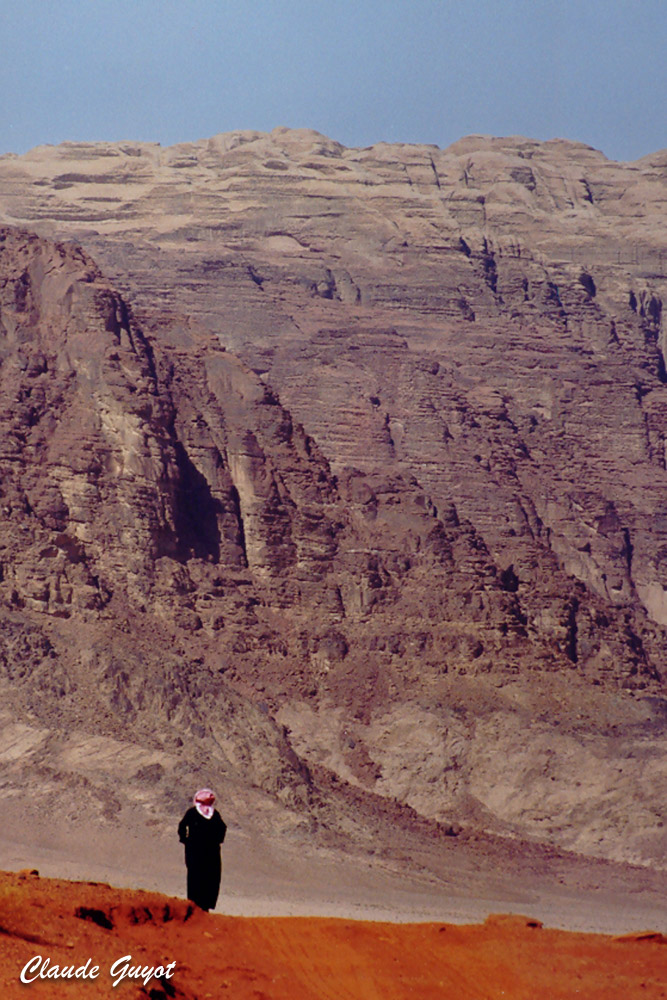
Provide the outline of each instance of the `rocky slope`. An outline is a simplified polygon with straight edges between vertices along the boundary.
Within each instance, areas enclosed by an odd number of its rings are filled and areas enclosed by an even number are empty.
[[[3,642],[7,697],[27,748],[7,785],[17,788],[28,759],[51,789],[86,779],[120,813],[127,803],[114,791],[111,741],[88,773],[66,730],[151,748],[131,784],[137,802],[157,797],[167,810],[177,782],[200,773],[202,751],[249,818],[281,801],[283,822],[376,837],[377,820],[402,804],[401,822],[483,829],[646,863],[665,856],[660,787],[664,749],[665,533],[664,155],[623,166],[577,144],[470,138],[448,149],[396,146],[350,151],[314,133],[277,130],[269,136],[242,132],[168,150],[148,145],[70,144],[0,159],[0,209],[7,218],[89,247],[132,299],[135,315],[82,249],[6,229],[1,259]]]

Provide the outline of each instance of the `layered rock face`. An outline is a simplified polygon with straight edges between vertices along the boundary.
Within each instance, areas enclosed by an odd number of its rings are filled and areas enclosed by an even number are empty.
[[[661,513],[665,460],[664,284],[665,158],[661,153],[632,165],[614,164],[589,147],[571,143],[468,138],[447,149],[382,145],[351,151],[315,133],[278,130],[270,134],[236,133],[166,150],[151,145],[67,144],[0,161],[0,190],[5,216],[80,238],[142,306],[172,309],[197,319],[262,374],[321,447],[334,469],[399,467],[415,475],[437,506],[452,501],[477,526],[500,565],[513,570],[526,590],[541,590],[532,614],[557,624],[553,597],[565,587],[563,578],[546,594],[540,581],[561,569],[615,606],[642,605],[657,623],[667,623]]]
[[[449,648],[453,664],[465,666],[470,649],[519,661],[531,655],[518,602],[503,587],[486,549],[470,527],[461,527],[452,509],[445,524],[415,484],[350,475],[338,485],[316,447],[262,383],[210,338],[194,337],[176,323],[159,325],[160,344],[140,330],[123,301],[82,252],[13,229],[1,232],[2,414],[2,600],[6,615],[3,658],[8,699],[48,723],[105,725],[117,737],[124,722],[149,723],[155,735],[168,723],[202,739],[209,732],[221,752],[229,743],[231,760],[247,757],[257,726],[270,743],[261,767],[253,752],[239,776],[278,791],[286,780],[309,784],[304,768],[267,712],[284,697],[333,697],[362,716],[374,699],[389,701],[424,670],[443,671],[440,648]],[[240,708],[242,753],[227,728],[238,698],[223,678],[269,702]],[[381,662],[413,649],[426,655],[379,679]]]
[[[660,857],[664,835],[657,801],[665,643],[665,510],[664,155],[622,166],[579,144],[469,138],[448,149],[384,145],[351,151],[314,133],[277,130],[273,134],[239,133],[165,150],[146,144],[70,144],[0,159],[0,207],[6,219],[79,241],[129,295],[139,321],[82,250],[6,230],[2,253],[3,597],[13,649],[5,655],[10,675],[23,656],[29,664],[24,705],[31,707],[37,678],[55,678],[77,720],[95,703],[117,735],[118,711],[134,716],[138,733],[182,726],[213,747],[229,780],[250,781],[326,826],[331,774],[372,802],[397,800],[432,821],[545,839],[590,852],[645,861]],[[222,698],[238,708],[213,715],[203,707]],[[27,652],[25,622],[36,623]]]

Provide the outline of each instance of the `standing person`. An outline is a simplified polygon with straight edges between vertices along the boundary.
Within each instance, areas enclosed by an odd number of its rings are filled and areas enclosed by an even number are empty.
[[[225,838],[226,826],[218,812],[214,807],[215,795],[211,789],[205,788],[198,791],[193,798],[193,806],[187,810],[178,827],[179,840],[185,845],[185,859],[187,870],[187,898],[206,911],[215,908],[219,891],[221,875],[221,864],[220,847]]]

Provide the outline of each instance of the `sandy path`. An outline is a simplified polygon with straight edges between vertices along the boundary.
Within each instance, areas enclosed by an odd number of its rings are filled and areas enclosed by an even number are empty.
[[[388,860],[356,857],[328,851],[306,851],[298,846],[265,841],[233,828],[223,848],[223,884],[217,912],[243,916],[320,916],[389,921],[445,921],[459,924],[482,921],[491,913],[527,914],[551,927],[588,932],[614,934],[651,929],[667,932],[667,909],[663,876],[622,870],[592,862],[542,872],[527,864],[524,869],[504,867],[488,858],[453,849],[437,874],[425,870],[418,874]],[[37,868],[43,876],[103,882],[118,886],[152,890],[176,896],[184,896],[185,875],[181,848],[175,837],[148,839],[142,835],[98,830],[94,840],[64,838],[55,827],[35,836],[33,842],[17,841],[0,832],[0,869]]]

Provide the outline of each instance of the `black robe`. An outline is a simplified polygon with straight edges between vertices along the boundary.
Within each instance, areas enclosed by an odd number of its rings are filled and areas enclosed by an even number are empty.
[[[187,868],[187,898],[204,910],[215,909],[219,891],[221,874],[220,846],[224,840],[226,832],[226,826],[216,809],[210,819],[205,819],[193,805],[185,814],[178,827],[179,840],[185,845],[185,860]]]

